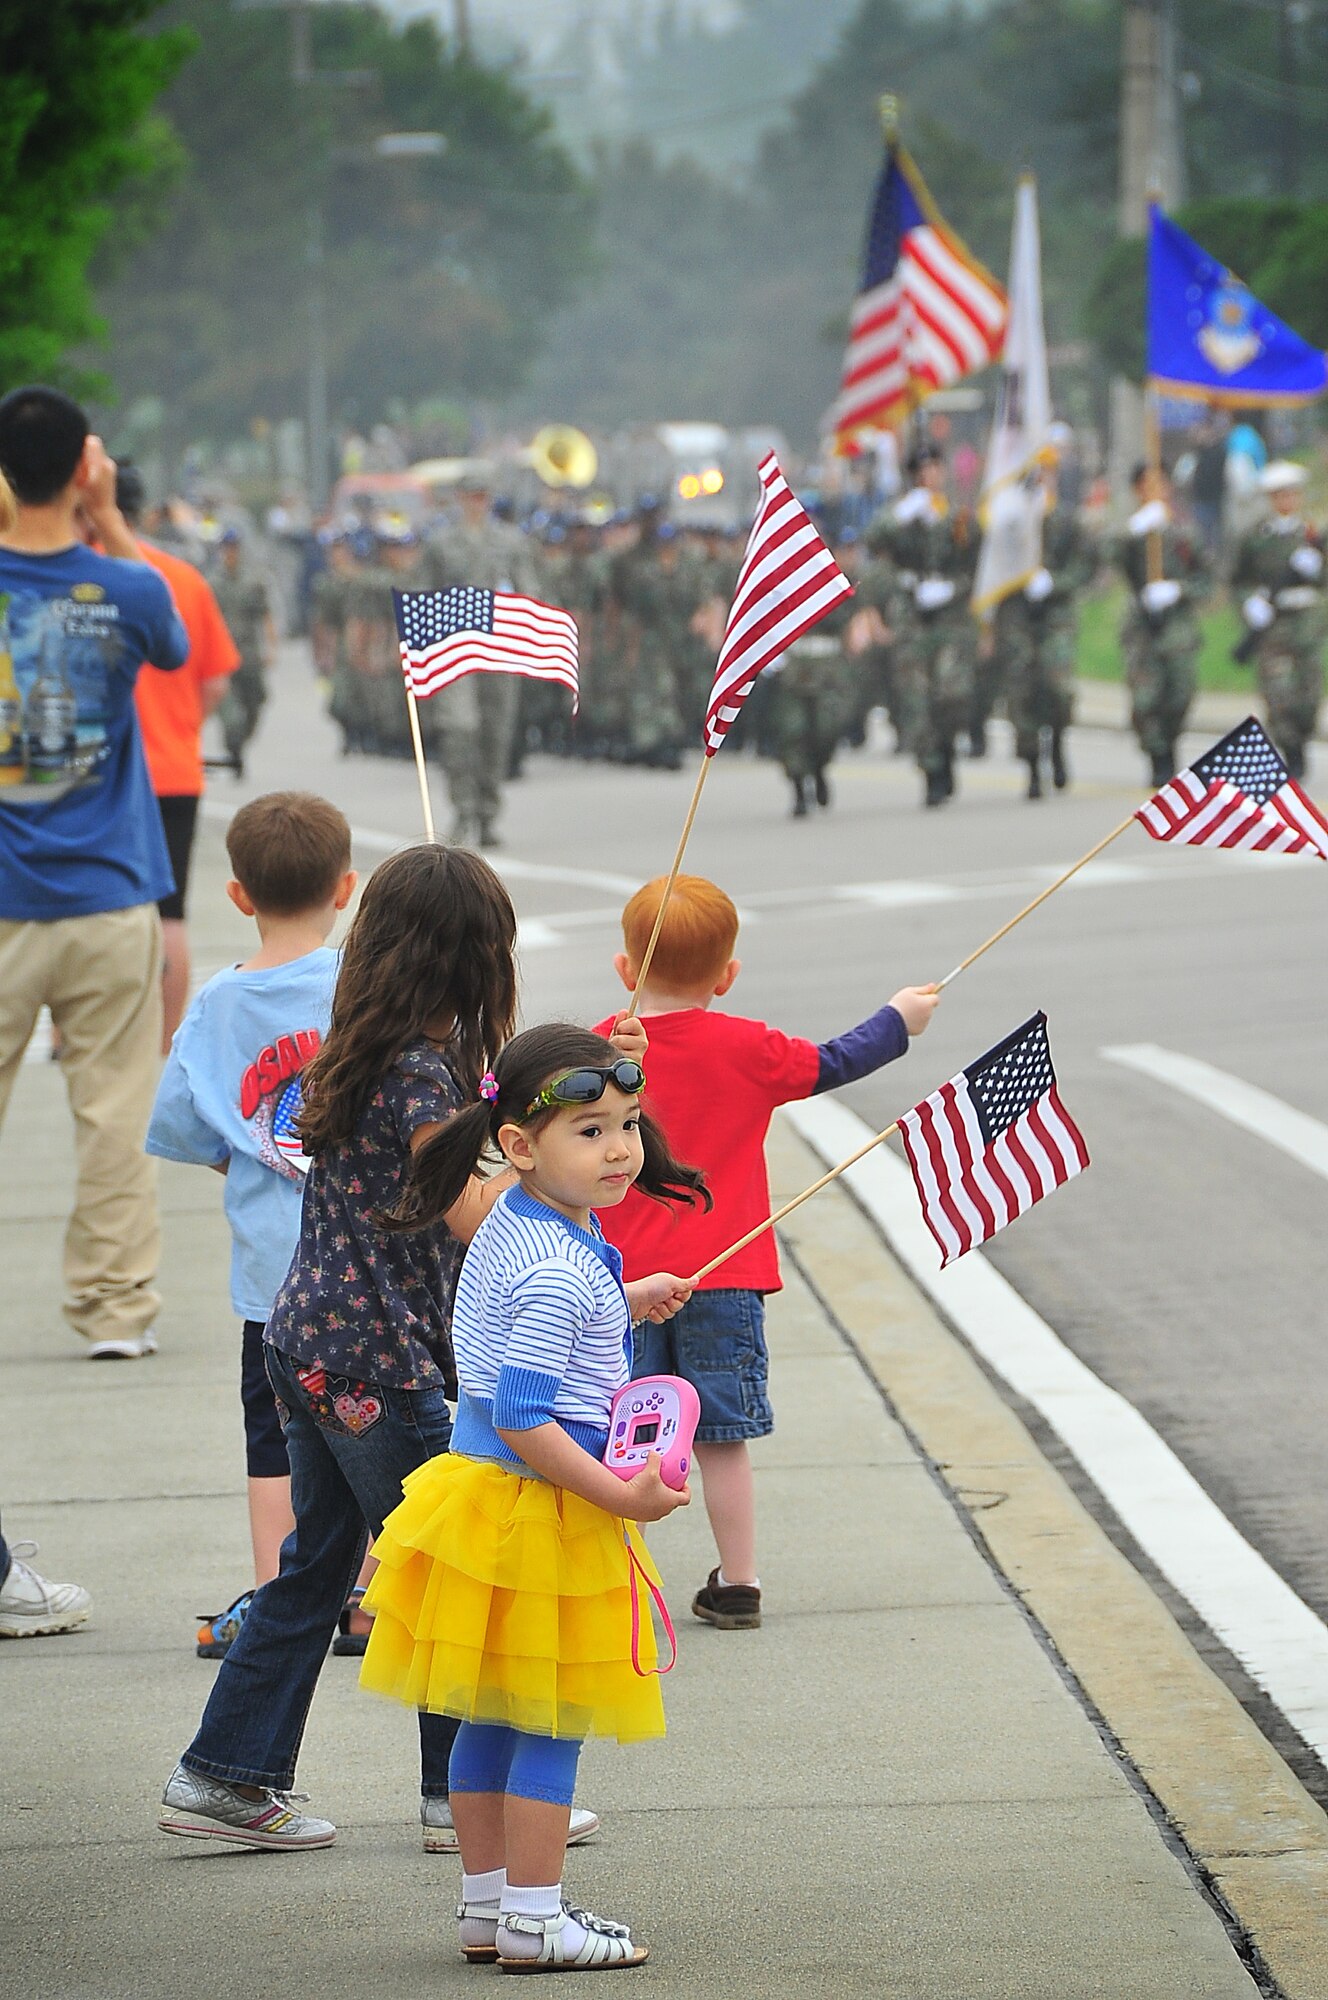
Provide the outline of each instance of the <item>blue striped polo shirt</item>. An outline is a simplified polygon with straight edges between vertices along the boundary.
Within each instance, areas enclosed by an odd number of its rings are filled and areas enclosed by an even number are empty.
[[[461,1395],[451,1449],[461,1454],[526,1469],[517,1454],[497,1435],[498,1429],[523,1430],[554,1420],[595,1458],[604,1456],[612,1397],[630,1378],[631,1321],[618,1250],[605,1242],[595,1218],[587,1231],[517,1186],[502,1194],[472,1239],[458,1281],[451,1329]]]

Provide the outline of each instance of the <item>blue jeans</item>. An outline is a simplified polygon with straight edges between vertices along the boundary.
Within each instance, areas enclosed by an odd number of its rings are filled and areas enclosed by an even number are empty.
[[[768,1396],[768,1354],[764,1331],[764,1297],[759,1292],[742,1288],[697,1290],[676,1315],[662,1325],[644,1321],[635,1328],[633,1375],[670,1374],[683,1377],[697,1389],[702,1411],[695,1438],[698,1443],[742,1441],[766,1435],[773,1431],[773,1414]]]
[[[363,1559],[367,1531],[375,1535],[399,1500],[405,1475],[449,1448],[452,1414],[441,1390],[403,1391],[377,1384],[349,1384],[353,1428],[334,1410],[332,1398],[303,1364],[269,1346],[267,1353],[268,1376],[285,1417],[295,1529],[283,1546],[279,1575],[255,1593],[237,1638],[224,1658],[195,1738],[180,1761],[191,1770],[229,1783],[291,1788],[307,1714],[337,1620]],[[449,1758],[458,1725],[453,1718],[420,1713],[422,1795],[447,1796]]]

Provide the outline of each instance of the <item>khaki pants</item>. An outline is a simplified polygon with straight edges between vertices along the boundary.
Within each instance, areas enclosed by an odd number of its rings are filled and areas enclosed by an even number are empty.
[[[0,1120],[6,1110],[19,1065],[42,1005],[47,1004],[61,1037],[61,1066],[75,1122],[77,1184],[64,1250],[65,1316],[87,1341],[134,1338],[151,1328],[160,1303],[155,1287],[160,1244],[155,1163],[144,1154],[144,1139],[159,1070],[162,1017],[160,923],[155,905],[147,904],[92,916],[28,923],[0,921]]]

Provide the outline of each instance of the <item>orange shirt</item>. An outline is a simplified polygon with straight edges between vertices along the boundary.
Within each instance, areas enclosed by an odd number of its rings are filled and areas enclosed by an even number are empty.
[[[184,665],[174,673],[163,672],[144,662],[135,685],[135,700],[152,787],[157,796],[199,796],[203,789],[201,731],[204,718],[201,689],[204,682],[233,674],[241,659],[211,588],[199,570],[186,561],[136,537],[143,558],[166,578],[189,639],[190,650]]]

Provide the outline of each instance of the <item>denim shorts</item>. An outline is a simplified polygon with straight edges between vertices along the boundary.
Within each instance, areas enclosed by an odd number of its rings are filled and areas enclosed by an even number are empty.
[[[698,1392],[702,1413],[696,1436],[699,1442],[735,1442],[766,1435],[773,1431],[773,1414],[767,1394],[768,1356],[764,1331],[764,1298],[760,1292],[743,1289],[699,1290],[672,1319],[660,1325],[644,1322],[635,1328],[633,1375],[676,1374],[691,1382]]]

